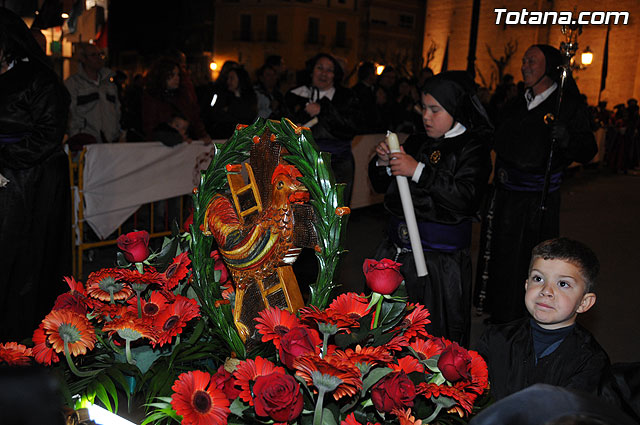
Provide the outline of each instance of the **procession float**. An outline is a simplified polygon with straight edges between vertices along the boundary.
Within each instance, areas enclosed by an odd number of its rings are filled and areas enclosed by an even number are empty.
[[[98,405],[113,413],[142,412],[142,424],[296,424],[300,425],[435,424],[465,423],[490,402],[487,366],[478,354],[427,331],[429,307],[407,302],[399,264],[387,259],[365,261],[363,267],[368,293],[342,293],[334,277],[343,249],[349,208],[343,205],[343,185],[335,183],[328,153],[319,152],[308,129],[286,121],[257,120],[251,126],[238,126],[229,141],[214,148],[213,158],[193,192],[193,220],[185,232],[175,231],[156,252],[150,252],[148,233],[141,231],[120,236],[116,267],[91,272],[83,283],[71,277],[65,279],[70,290],[60,295],[30,341],[0,343],[1,367],[43,366],[55,379],[64,401],[67,423],[81,423],[86,406]],[[303,249],[312,250],[319,266],[316,278],[303,295],[291,266]]]

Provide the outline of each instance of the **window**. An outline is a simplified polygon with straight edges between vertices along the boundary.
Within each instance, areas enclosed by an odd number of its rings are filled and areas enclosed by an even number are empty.
[[[241,18],[240,29],[240,40],[247,41],[251,41],[252,37],[252,22],[251,15],[246,15],[242,14],[240,18]]]
[[[407,28],[412,29],[414,26],[414,16],[412,15],[407,15],[401,14],[399,17],[399,26],[403,28]]]
[[[267,15],[266,24],[266,37],[267,41],[278,41],[278,15]]]
[[[335,46],[338,47],[346,47],[346,22],[342,21],[337,21],[336,26],[336,33]]]
[[[317,18],[310,17],[308,21],[307,42],[310,44],[319,44],[319,19]]]

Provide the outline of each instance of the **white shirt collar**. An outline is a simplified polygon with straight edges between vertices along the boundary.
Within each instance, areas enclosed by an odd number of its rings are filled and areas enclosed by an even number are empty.
[[[527,89],[525,92],[525,98],[527,105],[528,111],[534,108],[540,104],[550,96],[557,87],[557,83],[553,82],[551,86],[541,93],[537,95],[533,95],[532,90]]]
[[[319,101],[322,97],[326,97],[331,101],[335,93],[335,86],[323,91],[320,91],[316,88],[312,88],[308,86],[301,86],[292,90],[292,94],[293,93],[301,97],[305,97],[311,102],[315,102]]]
[[[455,137],[462,134],[466,131],[466,127],[464,127],[461,123],[457,122],[456,123],[453,128],[448,131],[444,134],[444,138],[450,138]]]

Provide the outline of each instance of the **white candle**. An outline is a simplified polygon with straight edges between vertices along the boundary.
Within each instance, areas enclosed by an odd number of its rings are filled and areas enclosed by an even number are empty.
[[[418,228],[408,182],[406,176],[396,176],[398,186],[405,219],[407,226],[413,255],[416,266],[417,277],[427,276],[428,272]],[[388,131],[386,138],[391,153],[400,152],[399,142],[396,134]]]

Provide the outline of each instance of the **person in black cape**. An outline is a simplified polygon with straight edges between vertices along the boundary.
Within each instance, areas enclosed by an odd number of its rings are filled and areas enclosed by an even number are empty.
[[[68,92],[58,77],[50,67],[46,56],[21,18],[5,8],[0,8],[0,115],[0,173],[3,177],[0,189],[0,285],[0,341],[17,340],[30,337],[38,324],[51,309],[57,294],[64,292],[63,276],[71,273],[71,211],[69,174],[67,157],[63,150],[62,140],[66,127],[70,100]]]
[[[532,248],[540,242],[559,235],[560,187],[564,169],[574,161],[586,164],[597,153],[597,146],[590,127],[588,110],[580,100],[580,95],[574,80],[569,76],[565,82],[560,111],[556,111],[560,87],[561,53],[550,45],[533,45],[525,53],[521,69],[526,89],[524,96],[518,96],[505,106],[501,122],[497,123],[493,147],[496,153],[493,195],[487,199],[488,211],[484,218],[476,281],[477,294],[476,302],[483,312],[489,312],[491,323],[506,323],[525,316],[524,289]],[[552,138],[557,139],[557,148],[554,152],[545,212],[540,210],[544,181]],[[550,113],[557,115],[552,125],[545,124],[545,115]]]
[[[376,258],[388,258],[402,263],[401,272],[404,276],[410,302],[423,303],[431,313],[431,334],[443,336],[465,345],[469,344],[471,300],[472,266],[470,254],[472,220],[478,219],[478,210],[486,189],[491,167],[489,144],[492,128],[486,113],[475,93],[475,83],[465,71],[450,71],[439,74],[428,80],[422,90],[423,118],[426,134],[412,134],[403,144],[401,153],[390,154],[387,142],[381,142],[376,149],[377,155],[369,163],[369,176],[375,191],[385,194],[384,205],[390,216],[387,237],[377,249]],[[398,175],[407,176],[428,270],[427,279],[418,278],[396,179]]]

